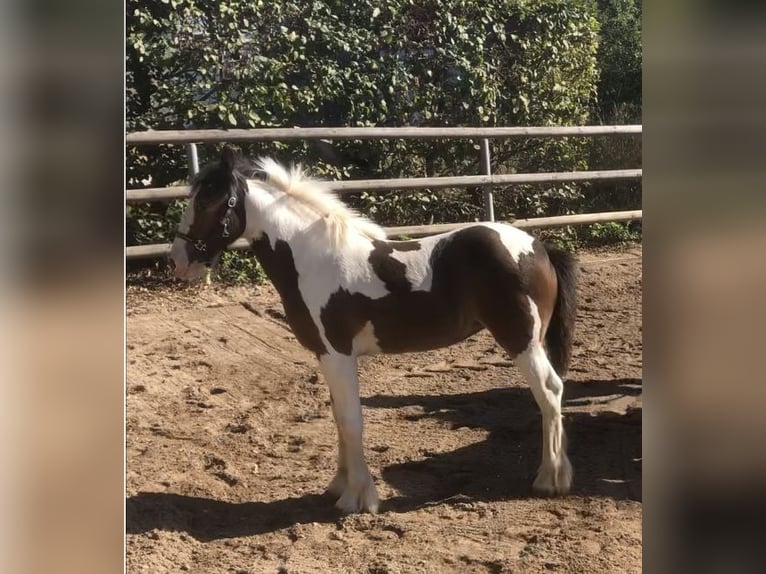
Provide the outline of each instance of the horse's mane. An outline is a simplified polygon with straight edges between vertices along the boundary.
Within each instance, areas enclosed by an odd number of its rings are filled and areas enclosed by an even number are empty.
[[[320,182],[305,175],[300,166],[293,166],[289,173],[286,168],[271,158],[261,157],[256,163],[258,170],[265,174],[264,184],[282,193],[297,205],[306,207],[325,221],[329,237],[335,247],[343,246],[348,239],[350,233],[357,233],[370,239],[385,239],[386,235],[383,229],[344,204],[333,192]]]

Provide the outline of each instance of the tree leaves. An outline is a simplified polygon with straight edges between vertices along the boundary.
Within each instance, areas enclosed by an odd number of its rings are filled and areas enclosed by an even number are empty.
[[[127,129],[162,129],[291,126],[350,126],[569,125],[586,123],[600,75],[596,58],[599,28],[592,0],[392,0],[383,5],[367,1],[302,0],[268,3],[261,0],[232,0],[222,3],[205,0],[127,0]],[[255,144],[245,146],[245,152],[281,154],[283,159],[301,162],[328,177],[390,177],[478,173],[479,157],[470,141],[401,141],[333,142],[334,164],[307,142]],[[582,142],[563,140],[552,141],[493,141],[493,169],[500,172],[565,170],[584,166],[586,156]],[[429,219],[450,220],[458,215],[451,204],[481,206],[480,194],[460,189],[453,194],[419,195],[430,199],[427,211],[416,209],[411,199],[391,200],[389,214],[400,208],[400,223]],[[184,162],[165,162],[147,153],[146,159],[128,162],[128,181],[133,187],[149,177],[159,185],[186,177]],[[497,194],[497,214],[522,213],[527,205],[514,193]],[[529,189],[542,198],[542,209],[567,209],[564,201],[544,199],[540,189]],[[215,155],[214,145],[200,147],[201,162]]]

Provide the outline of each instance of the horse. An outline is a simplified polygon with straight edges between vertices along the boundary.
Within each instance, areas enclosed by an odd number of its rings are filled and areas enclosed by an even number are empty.
[[[363,425],[358,378],[358,357],[371,354],[427,351],[455,344],[486,328],[517,365],[529,385],[542,416],[542,460],[532,487],[543,496],[568,493],[573,470],[567,456],[561,410],[563,382],[571,356],[576,314],[576,260],[568,253],[546,245],[522,230],[503,223],[477,223],[452,231],[415,240],[392,241],[380,227],[348,208],[326,185],[305,175],[298,166],[289,170],[269,157],[253,162],[227,146],[218,159],[205,166],[193,180],[190,200],[177,229],[170,253],[176,277],[190,281],[198,280],[231,242],[244,237],[282,299],[285,316],[298,342],[314,354],[331,393],[331,407],[338,434],[337,472],[326,490],[337,498],[336,506],[345,513],[378,511],[379,498],[363,452]]]

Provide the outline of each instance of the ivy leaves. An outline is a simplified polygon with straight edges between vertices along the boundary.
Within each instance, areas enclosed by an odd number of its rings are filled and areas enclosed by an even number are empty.
[[[383,8],[365,2],[343,3],[330,0],[293,0],[277,4],[239,0],[221,3],[204,0],[128,0],[129,84],[138,75],[146,76],[147,84],[135,87],[149,103],[130,115],[131,124],[146,128],[341,124],[348,125],[406,125],[419,116],[429,125],[509,125],[571,123],[591,100],[598,77],[595,62],[598,27],[591,2],[564,0],[392,0]]]
[[[280,126],[341,126],[569,125],[585,123],[598,86],[597,55],[599,27],[593,0],[391,0],[386,3],[327,0],[288,0],[276,3],[259,0],[230,0],[224,3],[211,0],[127,0],[127,39],[128,129],[238,128]],[[325,177],[389,177],[477,173],[478,155],[471,142],[450,141],[334,142],[335,162],[328,162],[308,143],[253,145],[247,151],[283,154],[287,160],[300,160]],[[497,171],[566,170],[581,166],[586,158],[580,142],[525,140],[493,143],[493,160]],[[130,156],[128,182],[135,187],[149,178],[157,184],[184,179],[186,170],[181,154],[148,151]],[[450,207],[472,198],[469,190],[455,196],[424,194],[427,216],[447,220],[458,214]],[[422,213],[408,200],[391,198],[388,213],[402,215]],[[499,214],[517,212],[520,205],[514,195],[506,194],[499,198]],[[374,204],[358,199],[362,207]],[[200,150],[202,163],[208,149]]]

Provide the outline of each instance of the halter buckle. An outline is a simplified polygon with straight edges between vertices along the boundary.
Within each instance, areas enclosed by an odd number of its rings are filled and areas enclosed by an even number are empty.
[[[235,196],[231,196],[228,201],[227,204],[229,208],[234,208],[237,202],[237,197]]]
[[[230,213],[228,210],[227,212],[224,216],[220,221],[223,227],[222,233],[222,237],[228,237],[229,235],[228,225],[230,221]]]

